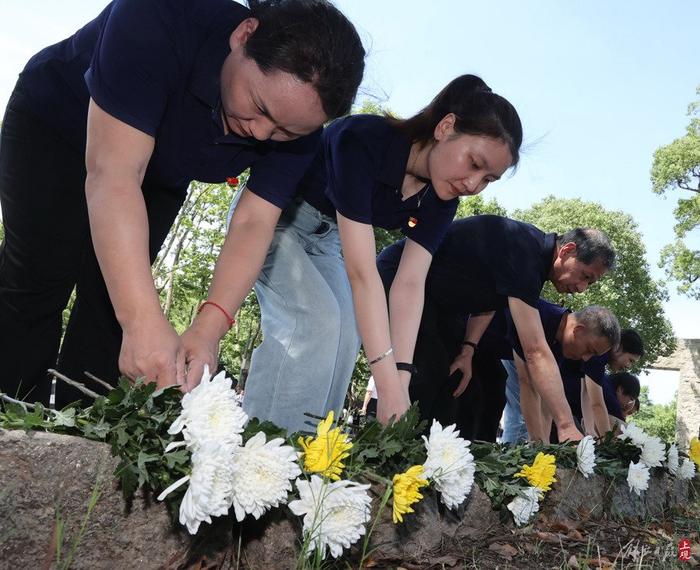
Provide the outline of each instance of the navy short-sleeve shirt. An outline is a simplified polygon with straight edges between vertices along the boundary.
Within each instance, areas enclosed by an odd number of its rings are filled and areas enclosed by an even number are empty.
[[[513,360],[513,352],[511,344],[508,338],[507,309],[498,309],[495,313],[489,325],[483,334],[478,344],[479,351],[486,352],[496,358],[503,360]]]
[[[564,359],[560,366],[560,371],[564,387],[566,398],[570,406],[573,416],[580,420],[582,416],[581,391],[581,383],[583,378],[582,361],[576,361]]]
[[[474,313],[490,311],[507,306],[507,297],[515,297],[534,307],[551,270],[556,244],[556,234],[547,234],[530,224],[495,215],[480,215],[457,220],[451,224],[442,243],[435,254],[427,278],[426,293],[439,306],[456,313]],[[378,267],[384,281],[390,283],[396,273],[403,246],[403,242],[396,242],[381,252],[377,261]]]
[[[560,366],[563,362],[564,358],[560,342],[556,339],[556,335],[564,315],[572,312],[566,308],[547,301],[543,299],[539,299],[535,305],[539,313],[547,343],[550,348],[555,359]],[[507,313],[508,331],[508,336],[514,351],[521,358],[525,358],[521,343],[511,315]]]
[[[91,97],[106,113],[155,138],[155,146],[146,174],[146,181],[165,188],[182,189],[192,180],[212,183],[222,182],[250,167],[251,173],[248,188],[282,209],[294,194],[299,180],[308,167],[318,147],[320,132],[289,142],[258,141],[224,133],[220,95],[220,75],[223,63],[230,52],[229,39],[232,32],[251,12],[232,0],[114,0],[94,19],[69,38],[39,52],[27,64],[20,77],[20,84],[30,100],[37,116],[81,152],[85,146],[88,103]]]
[[[602,355],[593,357],[583,365],[583,372],[595,382],[601,386],[608,414],[612,415],[624,421],[624,418],[619,401],[617,398],[616,389],[605,367],[609,364],[610,352]]]
[[[608,414],[613,416],[623,421],[625,420],[620,403],[617,397],[617,391],[610,375],[606,374],[602,382],[601,386],[603,390],[604,399]]]
[[[401,190],[412,143],[384,117],[373,115],[352,115],[336,120],[325,128],[322,137],[321,149],[300,184],[300,193],[307,202],[328,216],[335,217],[337,212],[351,220],[387,229],[401,229],[403,234],[433,254],[453,219],[458,205],[458,199],[443,201],[435,193],[432,185],[428,184],[416,194],[403,201]]]
[[[583,362],[582,369],[584,374],[592,379],[598,385],[602,386],[604,380],[606,375],[606,367],[609,361],[610,352],[604,353],[606,354],[594,356],[584,363]]]

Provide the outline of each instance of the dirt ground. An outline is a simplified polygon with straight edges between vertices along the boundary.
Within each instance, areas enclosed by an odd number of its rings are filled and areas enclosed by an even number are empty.
[[[507,570],[571,569],[575,570],[594,569],[687,569],[700,567],[700,504],[681,506],[676,513],[663,520],[657,519],[628,521],[607,519],[600,520],[551,522],[540,519],[535,525],[503,534],[503,530],[468,544],[445,544],[441,555],[431,558],[427,556],[422,564],[369,558],[364,567],[378,569],[432,570],[437,569],[492,569]],[[689,539],[691,546],[690,561],[679,560],[679,541]],[[337,568],[353,567],[346,563]]]

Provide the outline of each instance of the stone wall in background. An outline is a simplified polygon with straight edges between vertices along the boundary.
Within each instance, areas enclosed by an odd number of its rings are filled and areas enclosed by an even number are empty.
[[[679,446],[683,449],[687,448],[691,437],[700,435],[700,339],[679,339],[677,349],[670,357],[659,358],[650,368],[664,370],[678,370],[680,374],[677,396],[677,413],[676,424]]]

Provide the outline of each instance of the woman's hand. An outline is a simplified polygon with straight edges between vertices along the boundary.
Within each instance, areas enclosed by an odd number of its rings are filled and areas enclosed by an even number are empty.
[[[387,425],[392,419],[395,421],[405,414],[411,404],[407,388],[399,383],[395,383],[391,387],[378,391],[377,410],[377,418],[382,425]]]
[[[227,324],[218,310],[205,306],[203,311],[197,316],[189,328],[183,333],[181,338],[186,366],[186,383],[182,390],[188,392],[196,387],[201,381],[204,366],[207,365],[211,374],[216,371],[218,362],[219,340],[225,334]]]
[[[122,344],[119,359],[119,369],[125,375],[134,380],[143,376],[148,382],[156,382],[159,388],[176,384],[183,385],[185,380],[185,360],[180,338],[164,316],[160,314],[148,319],[140,320],[137,325],[124,328]]]

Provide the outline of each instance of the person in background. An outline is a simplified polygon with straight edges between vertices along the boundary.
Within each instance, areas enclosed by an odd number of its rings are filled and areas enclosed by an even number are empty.
[[[376,385],[373,376],[370,376],[366,389],[362,407],[361,414],[370,417],[376,417],[377,409],[377,394]]]
[[[544,392],[551,383],[556,391],[562,388],[553,382],[557,364],[547,356],[548,350],[536,306],[544,283],[550,280],[559,291],[572,293],[582,291],[602,277],[614,264],[615,253],[607,234],[593,228],[577,228],[559,236],[541,231],[533,225],[499,216],[481,215],[458,220],[453,222],[431,265],[426,283],[424,304],[414,359],[417,370],[411,380],[411,398],[419,401],[422,417],[429,420],[438,417],[456,417],[455,399],[464,393],[472,378],[472,363],[483,333],[490,326],[495,311],[509,307],[533,367],[533,380]],[[404,243],[400,241],[385,249],[377,259],[377,265],[387,290],[398,274]],[[487,361],[512,354],[509,347],[505,349],[482,350],[483,380],[491,376],[490,369],[501,366],[496,362],[492,365]],[[574,438],[577,432],[571,420],[569,437]],[[503,344],[505,328],[499,332]],[[559,419],[566,420],[563,410]]]
[[[582,435],[576,425],[566,397],[559,367],[565,359],[584,362],[595,356],[603,355],[619,344],[620,328],[616,317],[610,310],[599,306],[590,306],[574,313],[565,308],[541,299],[536,306],[540,316],[540,326],[544,333],[550,356],[557,366],[554,370],[554,379],[558,382],[548,384],[545,392],[531,380],[532,367],[528,366],[526,353],[521,340],[521,331],[517,328],[512,314],[508,319],[508,336],[511,342],[520,386],[520,405],[530,440],[549,442],[553,418],[559,441],[582,439]],[[562,433],[562,426],[566,427],[566,433]],[[575,427],[568,430],[569,423]],[[574,437],[569,436],[574,431]]]
[[[316,151],[323,122],[348,113],[363,75],[365,53],[355,28],[334,6],[323,0],[250,0],[250,9],[230,0],[114,0],[94,19],[69,38],[37,53],[24,67],[5,112],[0,141],[0,198],[5,234],[0,253],[0,358],[4,364],[0,387],[3,392],[47,402],[50,384],[45,369],[55,367],[68,376],[82,377],[84,370],[111,381],[121,372],[133,379],[141,376],[162,386],[178,383],[187,391],[199,383],[204,364],[215,370],[219,338],[231,327],[233,315],[252,286],[269,246],[280,212],[287,206]],[[221,183],[250,167],[250,178],[217,263],[209,294],[191,328],[180,337],[164,316],[150,268],[184,200],[190,180]],[[75,287],[76,297],[56,364],[62,332],[62,313]],[[75,399],[74,394],[64,391],[63,404]]]
[[[608,377],[609,373],[616,373],[626,371],[638,362],[644,355],[644,344],[642,338],[636,330],[628,328],[621,331],[620,345],[609,353],[602,356],[593,358],[582,367],[581,374],[583,381],[575,385],[580,392],[580,408],[589,434],[601,436],[612,428],[608,417],[612,415],[623,421],[622,411],[616,403],[617,399],[616,392],[617,386],[613,387]],[[639,388],[634,396],[638,398]]]
[[[350,115],[325,127],[319,153],[299,185],[299,198],[284,211],[255,287],[261,310],[263,340],[253,353],[244,406],[248,416],[269,420],[291,432],[315,429],[305,413],[325,417],[329,410],[341,411],[362,339],[378,392],[378,420],[384,423],[403,414],[409,408],[408,384],[424,294],[425,278],[433,256],[455,214],[460,196],[477,195],[517,163],[523,130],[515,108],[477,76],[463,75],[450,82],[422,111],[407,119],[373,115]],[[396,280],[389,293],[389,307],[376,266],[375,228],[400,229],[407,239]]]

